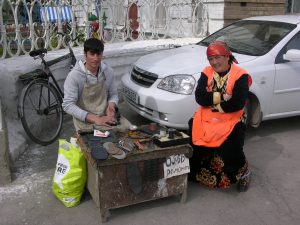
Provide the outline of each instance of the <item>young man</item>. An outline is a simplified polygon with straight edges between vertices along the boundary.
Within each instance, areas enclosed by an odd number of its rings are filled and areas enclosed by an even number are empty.
[[[85,61],[78,61],[67,77],[64,84],[64,97],[62,105],[64,111],[73,116],[73,120],[76,131],[83,129],[93,129],[93,125],[97,125],[103,127],[111,126],[117,123],[116,114],[116,108],[118,101],[117,89],[112,68],[102,62],[102,59],[104,48],[103,42],[95,38],[90,38],[84,42],[84,51]]]

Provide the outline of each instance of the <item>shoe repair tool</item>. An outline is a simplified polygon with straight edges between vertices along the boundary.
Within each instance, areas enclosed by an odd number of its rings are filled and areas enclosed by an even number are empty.
[[[144,143],[149,141],[153,139],[151,138],[147,138],[143,139],[139,139],[140,144],[141,143]]]
[[[162,137],[166,136],[166,128],[162,127],[160,127],[160,134],[159,132],[160,137]]]
[[[138,151],[143,151],[144,149],[143,145],[141,144],[139,140],[134,140],[134,143],[137,148]]]
[[[181,132],[180,132],[182,136],[180,136],[180,137],[175,134],[173,136],[173,140],[172,138],[171,140],[172,136],[171,134],[171,139],[168,134],[168,136],[152,139],[154,140],[154,144],[159,147],[162,148],[173,146],[180,145],[189,144],[190,142],[190,137],[187,135]]]
[[[128,136],[129,138],[138,139],[147,138],[151,136],[152,134],[145,133],[138,130],[134,130],[136,131],[128,131]]]
[[[170,139],[174,139],[175,131],[177,131],[173,128],[169,128],[168,131],[168,138]]]
[[[151,141],[152,143],[153,144],[153,138],[144,138],[146,139],[142,139],[136,140],[134,142],[135,146],[139,149],[137,150],[143,150],[145,149],[144,145],[148,145],[147,146],[148,149],[150,147],[148,146]],[[152,148],[153,146],[152,144]]]
[[[142,126],[138,127],[137,131],[139,131],[146,134],[151,135],[155,134],[156,132],[157,134],[157,126],[155,130],[153,127],[157,125],[151,125],[153,126],[147,125],[149,126]],[[150,129],[148,128],[151,127]],[[152,129],[154,130],[149,130]]]
[[[93,132],[93,130],[92,129],[88,129],[84,130],[86,129],[80,129],[82,130],[78,130],[77,133],[80,135],[92,134]]]
[[[142,146],[142,150],[147,150],[150,151],[155,149],[154,144],[154,140],[161,138],[160,137],[160,135],[159,134],[156,134],[152,135],[150,138],[140,139],[137,141],[139,142],[134,144],[138,145],[138,143]],[[146,144],[146,149],[145,148],[142,144],[142,142],[145,146]]]
[[[118,143],[118,147],[120,147],[122,149],[126,150],[128,152],[132,152],[130,151],[134,150],[135,146],[131,139],[125,138],[127,139],[120,139]]]

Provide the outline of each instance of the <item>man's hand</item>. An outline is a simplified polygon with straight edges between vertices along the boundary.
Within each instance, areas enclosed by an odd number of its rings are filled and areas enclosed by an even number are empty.
[[[94,114],[88,113],[86,120],[87,122],[97,125],[110,126],[116,123],[116,118],[113,116],[99,116]]]
[[[116,104],[112,102],[109,102],[106,110],[106,115],[109,116],[114,117],[115,119],[116,115],[116,111],[115,107],[116,109]]]

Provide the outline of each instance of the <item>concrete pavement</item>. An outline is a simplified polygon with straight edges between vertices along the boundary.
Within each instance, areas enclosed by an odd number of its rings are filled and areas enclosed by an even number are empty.
[[[259,129],[248,129],[245,147],[245,152],[250,164],[253,175],[251,186],[247,193],[238,193],[234,188],[227,190],[212,190],[201,187],[194,183],[189,183],[187,203],[181,204],[178,197],[172,197],[112,210],[111,215],[107,224],[116,225],[184,225],[296,225],[300,224],[300,200],[299,196],[300,184],[299,168],[300,154],[299,148],[300,144],[300,117],[277,120],[264,122]],[[88,193],[85,194],[80,205],[72,208],[65,208],[51,192],[51,182],[54,172],[57,154],[57,142],[46,147],[42,147],[31,143],[29,148],[16,163],[12,165],[13,181],[11,185],[4,187],[0,187],[0,225],[52,225],[56,224],[67,225],[89,225],[100,224],[100,215],[98,209]],[[128,113],[128,108],[124,107],[120,110],[132,121],[138,125],[144,122],[143,118],[132,112]],[[72,122],[70,118],[64,125],[62,137],[68,138],[73,132]]]

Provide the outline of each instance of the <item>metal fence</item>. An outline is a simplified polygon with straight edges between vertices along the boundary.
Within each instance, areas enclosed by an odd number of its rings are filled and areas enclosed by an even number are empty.
[[[298,0],[286,0],[286,12],[289,13],[300,13],[300,1]]]
[[[82,40],[92,36],[102,39],[106,42],[131,41],[166,38],[197,37],[202,37],[207,35],[208,29],[208,14],[206,4],[201,0],[0,0],[0,58],[5,58],[17,55],[28,54],[31,50],[39,48],[58,49],[66,47],[70,41],[79,34],[83,36]],[[64,35],[57,35],[62,32]]]

